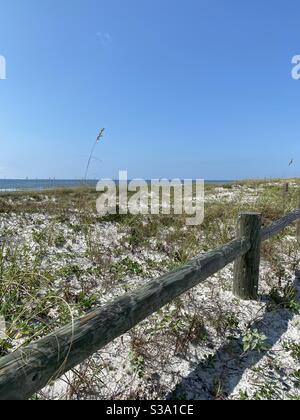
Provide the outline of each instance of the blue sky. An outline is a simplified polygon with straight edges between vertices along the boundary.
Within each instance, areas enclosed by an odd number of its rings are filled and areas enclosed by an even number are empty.
[[[7,80],[0,80],[0,177],[82,178],[93,141],[101,127],[107,128],[105,138],[96,150],[89,174],[91,178],[116,177],[119,169],[127,169],[130,177],[156,178],[167,177],[218,179],[299,176],[300,164],[300,81],[291,79],[292,57],[300,52],[299,22],[300,4],[298,0],[255,0],[249,1],[229,0],[0,0],[0,54],[5,57],[7,65]],[[291,167],[287,166],[292,157],[296,163]]]

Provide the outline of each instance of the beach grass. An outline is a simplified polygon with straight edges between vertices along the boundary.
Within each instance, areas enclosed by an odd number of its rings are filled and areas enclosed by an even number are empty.
[[[185,216],[149,215],[111,215],[100,217],[96,211],[96,200],[100,193],[88,187],[31,192],[4,193],[0,195],[0,314],[6,321],[6,337],[0,340],[0,356],[4,355],[52,331],[93,308],[137,287],[147,281],[183,264],[200,253],[206,252],[234,239],[237,216],[242,211],[256,211],[262,213],[265,226],[297,207],[300,184],[299,180],[290,180],[289,192],[284,194],[282,180],[264,181],[258,180],[219,185],[206,185],[205,221],[201,226],[186,227]],[[100,398],[125,398],[144,396],[166,398],[170,384],[167,361],[171,354],[179,364],[178,357],[190,357],[196,346],[207,366],[215,363],[206,359],[208,342],[213,350],[224,341],[231,343],[231,337],[249,334],[249,327],[261,311],[275,313],[283,310],[295,315],[299,309],[298,291],[294,284],[294,274],[299,268],[299,244],[294,240],[295,228],[291,227],[262,247],[263,267],[261,294],[268,296],[267,300],[251,307],[248,314],[241,314],[243,304],[236,302],[236,310],[231,310],[234,301],[232,297],[226,302],[231,289],[232,271],[231,267],[220,273],[202,290],[197,288],[156,314],[125,336],[125,344],[113,343],[108,350],[112,357],[105,357],[98,365],[93,358],[64,379],[63,399],[87,398],[91,390]],[[160,388],[151,392],[147,380],[158,370],[166,372]],[[117,368],[112,356],[120,344],[126,347],[121,371]],[[280,391],[274,391],[269,399],[279,396],[286,399],[288,394],[279,383]],[[39,394],[38,398],[50,398],[56,387],[51,387]],[[211,385],[211,396],[222,394],[222,386]],[[114,388],[101,382],[108,370]],[[255,387],[246,393],[250,399],[257,391]],[[116,380],[120,372],[126,372],[125,380]],[[290,362],[290,369],[296,370],[296,363]],[[244,397],[242,392],[233,398]],[[298,394],[295,386],[293,395]]]

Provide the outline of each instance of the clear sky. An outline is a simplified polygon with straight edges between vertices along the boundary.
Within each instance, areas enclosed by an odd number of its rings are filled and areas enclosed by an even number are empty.
[[[218,179],[295,176],[300,175],[300,81],[291,79],[292,57],[300,52],[300,0],[29,0],[0,0],[0,54],[6,58],[8,79],[0,81],[0,177],[82,178],[90,150],[99,128],[106,127],[105,139],[98,145],[89,173],[90,178],[117,177],[119,169],[128,169],[129,177],[154,178],[166,177]],[[288,167],[291,157],[295,163]]]

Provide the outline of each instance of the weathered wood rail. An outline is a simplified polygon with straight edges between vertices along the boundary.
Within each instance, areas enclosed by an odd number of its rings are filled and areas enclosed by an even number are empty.
[[[233,291],[238,297],[246,299],[255,299],[257,295],[261,241],[264,241],[279,233],[292,223],[298,220],[297,232],[299,232],[300,209],[292,212],[266,228],[261,229],[261,215],[254,213],[245,213],[240,216],[238,226],[238,238],[231,242],[215,250],[198,257],[182,267],[157,279],[151,281],[144,286],[131,293],[127,294],[104,306],[92,311],[82,318],[33,343],[28,346],[0,359],[0,400],[20,400],[27,399],[40,390],[51,381],[59,377],[77,365],[116,338],[122,335],[143,320],[185,292],[199,284],[231,263],[235,261]]]

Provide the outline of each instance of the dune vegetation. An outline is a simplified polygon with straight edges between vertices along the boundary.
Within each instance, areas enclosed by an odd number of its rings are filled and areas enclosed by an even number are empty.
[[[1,193],[0,198],[0,315],[6,324],[6,333],[0,337],[0,357],[49,333],[91,310],[185,263],[196,255],[204,253],[234,239],[238,214],[243,211],[257,211],[263,214],[263,223],[267,225],[298,206],[300,180],[289,180],[289,192],[283,192],[283,180],[268,180],[249,181],[220,185],[207,185],[205,193],[205,220],[201,226],[187,227],[184,216],[150,215],[108,215],[101,218],[96,211],[96,200],[99,193],[88,188],[65,189],[34,192]],[[115,340],[84,363],[44,389],[33,398],[40,399],[262,399],[300,399],[300,244],[296,241],[295,226],[290,226],[281,234],[262,245],[262,254],[259,302],[240,301],[232,295],[232,265],[227,267],[209,280],[168,305],[119,339]]]

